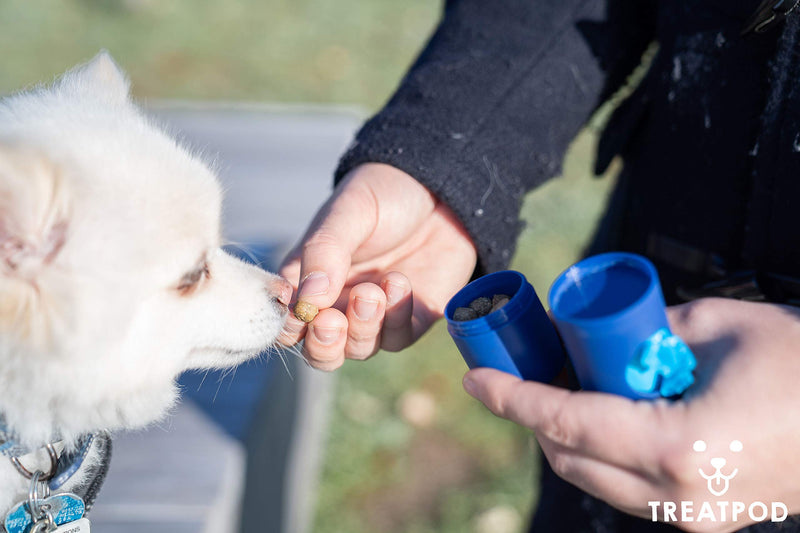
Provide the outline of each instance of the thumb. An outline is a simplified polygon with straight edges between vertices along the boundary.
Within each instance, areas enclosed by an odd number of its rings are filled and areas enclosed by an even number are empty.
[[[320,211],[312,223],[301,244],[293,262],[296,269],[298,255],[299,257],[299,283],[297,299],[305,301],[321,308],[331,307],[337,300],[345,284],[352,261],[352,255],[371,235],[377,222],[377,207],[375,198],[366,185],[356,186],[347,180],[340,185],[339,192],[332,197]],[[282,269],[288,275],[292,269],[292,262]]]
[[[467,372],[463,379],[463,386],[466,392],[481,402],[497,416],[507,418],[507,401],[508,391],[523,381],[519,378],[510,374],[489,368],[476,368]]]

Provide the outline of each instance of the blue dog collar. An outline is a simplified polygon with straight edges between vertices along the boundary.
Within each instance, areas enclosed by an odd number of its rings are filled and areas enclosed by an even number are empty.
[[[54,472],[48,483],[50,490],[54,492],[64,486],[77,473],[84,467],[85,461],[94,446],[100,462],[92,467],[85,481],[80,487],[70,488],[72,492],[79,494],[85,502],[87,510],[90,508],[107,474],[111,451],[111,440],[107,431],[86,435],[80,438],[74,447],[70,447],[70,451],[60,454],[57,460]],[[35,451],[35,448],[30,448],[20,444],[15,434],[8,425],[4,418],[0,415],[0,455],[10,459],[23,456]]]
[[[16,457],[28,454],[33,450],[23,446],[17,442],[17,438],[6,423],[3,417],[0,417],[0,455],[8,457]]]
[[[95,438],[92,434],[82,437],[76,450],[70,453],[62,454],[59,458],[55,472],[49,483],[50,489],[54,491],[58,489],[66,483],[73,475],[79,471],[91,448]]]

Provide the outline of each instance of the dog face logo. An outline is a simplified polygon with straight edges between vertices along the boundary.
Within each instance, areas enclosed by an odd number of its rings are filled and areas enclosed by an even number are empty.
[[[723,495],[730,489],[730,480],[734,478],[738,472],[738,468],[734,468],[732,472],[725,474],[722,470],[727,464],[726,458],[720,457],[712,457],[710,461],[711,466],[714,470],[712,474],[707,474],[702,467],[698,469],[701,476],[707,480],[708,489],[711,494],[718,497]],[[694,452],[702,453],[707,450],[707,445],[705,441],[701,440],[696,440],[693,445]],[[743,448],[743,444],[737,440],[733,440],[729,445],[730,451],[736,453],[741,452]]]

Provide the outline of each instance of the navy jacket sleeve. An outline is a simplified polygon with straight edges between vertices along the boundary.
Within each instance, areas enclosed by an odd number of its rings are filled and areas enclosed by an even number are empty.
[[[352,168],[367,161],[391,164],[413,176],[453,209],[475,242],[479,255],[479,271],[492,271],[505,267],[511,258],[520,228],[519,211],[523,195],[530,189],[560,172],[560,164],[568,145],[603,97],[613,91],[637,63],[652,34],[652,10],[644,10],[645,0],[622,1],[618,4],[636,5],[638,13],[626,12],[627,21],[615,13],[626,11],[609,0],[449,0],[437,30],[386,106],[365,124],[341,160],[335,175],[337,182]]]

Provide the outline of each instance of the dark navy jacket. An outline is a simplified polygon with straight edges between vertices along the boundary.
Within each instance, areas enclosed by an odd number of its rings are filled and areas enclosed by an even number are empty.
[[[510,261],[519,228],[519,206],[524,193],[558,173],[567,146],[598,105],[622,85],[652,41],[659,45],[648,73],[634,94],[618,108],[602,135],[596,163],[601,171],[616,154],[624,156],[624,170],[592,252],[612,248],[648,253],[660,239],[713,254],[727,273],[744,269],[800,276],[800,49],[797,44],[798,14],[768,33],[740,37],[740,31],[760,0],[449,0],[439,28],[386,106],[364,126],[337,169],[337,179],[362,162],[385,162],[406,171],[427,186],[459,216],[479,249],[479,267],[485,271],[500,269]],[[557,480],[547,471],[536,531],[648,531],[666,527],[630,519]],[[669,301],[676,301],[675,287],[706,282],[710,273],[655,257]]]

